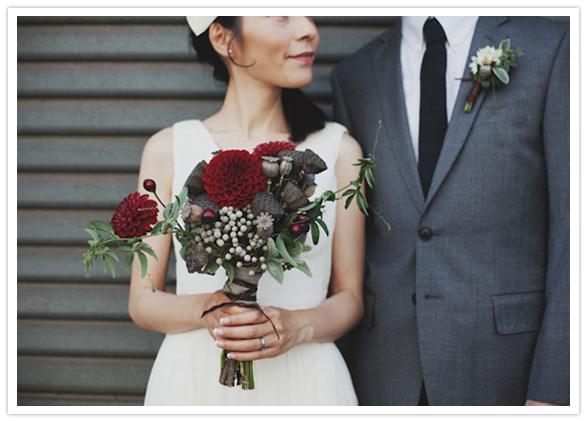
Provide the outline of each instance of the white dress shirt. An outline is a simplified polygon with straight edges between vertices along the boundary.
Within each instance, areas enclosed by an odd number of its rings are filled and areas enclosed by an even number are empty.
[[[424,39],[423,28],[425,22],[428,17],[424,16],[414,16],[412,17],[402,17],[401,28],[401,62],[402,76],[410,133],[416,157],[418,159],[419,120],[420,98],[420,73],[423,57],[426,50],[426,44]],[[450,120],[461,82],[455,78],[463,78],[463,72],[468,62],[468,54],[478,18],[478,16],[435,16],[443,27],[447,39],[446,46],[447,58],[446,81],[447,117]]]

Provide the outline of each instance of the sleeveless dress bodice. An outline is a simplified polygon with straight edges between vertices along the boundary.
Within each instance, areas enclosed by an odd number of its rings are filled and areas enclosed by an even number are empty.
[[[205,328],[190,331],[165,335],[149,376],[144,405],[357,405],[357,400],[346,365],[334,342],[303,343],[276,357],[254,361],[255,389],[247,391],[223,386],[218,383],[220,351]],[[302,255],[312,274],[312,278],[297,269],[286,271],[281,285],[266,272],[259,281],[257,300],[261,306],[274,306],[292,310],[316,307],[326,299],[331,273],[332,241],[336,217],[336,203],[327,201],[323,218],[329,229],[329,237],[321,232],[319,245],[314,246],[308,234],[306,242],[312,249]],[[197,163],[202,160],[209,161],[219,148],[208,129],[199,119],[177,121],[173,126],[173,151],[174,165],[172,197],[179,194],[188,176]],[[341,140],[346,128],[335,122],[327,122],[324,128],[311,134],[296,146],[297,150],[312,149],[327,163],[327,170],[315,176],[316,190],[312,198],[327,190],[335,191],[337,187],[335,168]],[[179,255],[180,245],[174,236],[173,243],[176,268],[176,295],[207,293],[223,288],[227,275],[221,267],[215,275],[188,273],[184,260]]]

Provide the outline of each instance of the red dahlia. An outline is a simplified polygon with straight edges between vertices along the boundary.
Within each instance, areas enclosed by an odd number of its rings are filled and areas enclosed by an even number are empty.
[[[263,156],[276,156],[280,152],[286,150],[290,151],[295,149],[296,145],[290,142],[286,141],[270,141],[257,145],[253,151],[253,155],[259,158]]]
[[[266,179],[262,173],[260,160],[245,150],[226,150],[218,153],[213,157],[205,168],[203,175],[204,188],[208,194],[209,198],[216,203],[219,207],[230,206],[241,208],[251,202],[257,192],[263,191],[266,185]]]
[[[112,217],[111,222],[113,226],[115,234],[123,238],[139,237],[148,233],[152,230],[152,226],[157,222],[158,209],[157,204],[154,200],[150,200],[147,194],[140,195],[138,192],[133,192],[123,199],[116,208]]]

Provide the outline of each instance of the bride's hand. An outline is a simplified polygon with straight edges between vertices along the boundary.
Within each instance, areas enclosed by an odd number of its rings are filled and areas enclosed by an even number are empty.
[[[220,320],[224,317],[242,313],[247,311],[248,309],[233,305],[222,307],[206,314],[203,319],[205,325],[212,339],[215,339],[213,332],[214,329],[221,326]],[[217,290],[211,294],[203,309],[206,310],[216,305],[230,301],[227,295],[221,290]]]
[[[270,321],[257,309],[248,309],[243,312],[235,312],[234,308],[229,309],[231,314],[226,316],[226,319],[220,319],[221,326],[213,330],[216,345],[220,348],[230,350],[228,357],[238,361],[249,361],[273,357],[282,354],[303,341],[301,333],[302,322],[295,311],[270,306],[263,307],[263,311],[272,320],[279,335],[279,340]],[[263,350],[260,338],[264,340],[265,347]]]

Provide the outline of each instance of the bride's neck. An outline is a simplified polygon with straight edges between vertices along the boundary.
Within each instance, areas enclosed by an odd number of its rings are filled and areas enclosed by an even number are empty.
[[[217,115],[224,123],[223,130],[239,132],[251,140],[269,133],[285,133],[289,130],[283,110],[281,97],[283,89],[254,80],[233,82],[231,79],[228,84],[227,91],[223,104]]]

